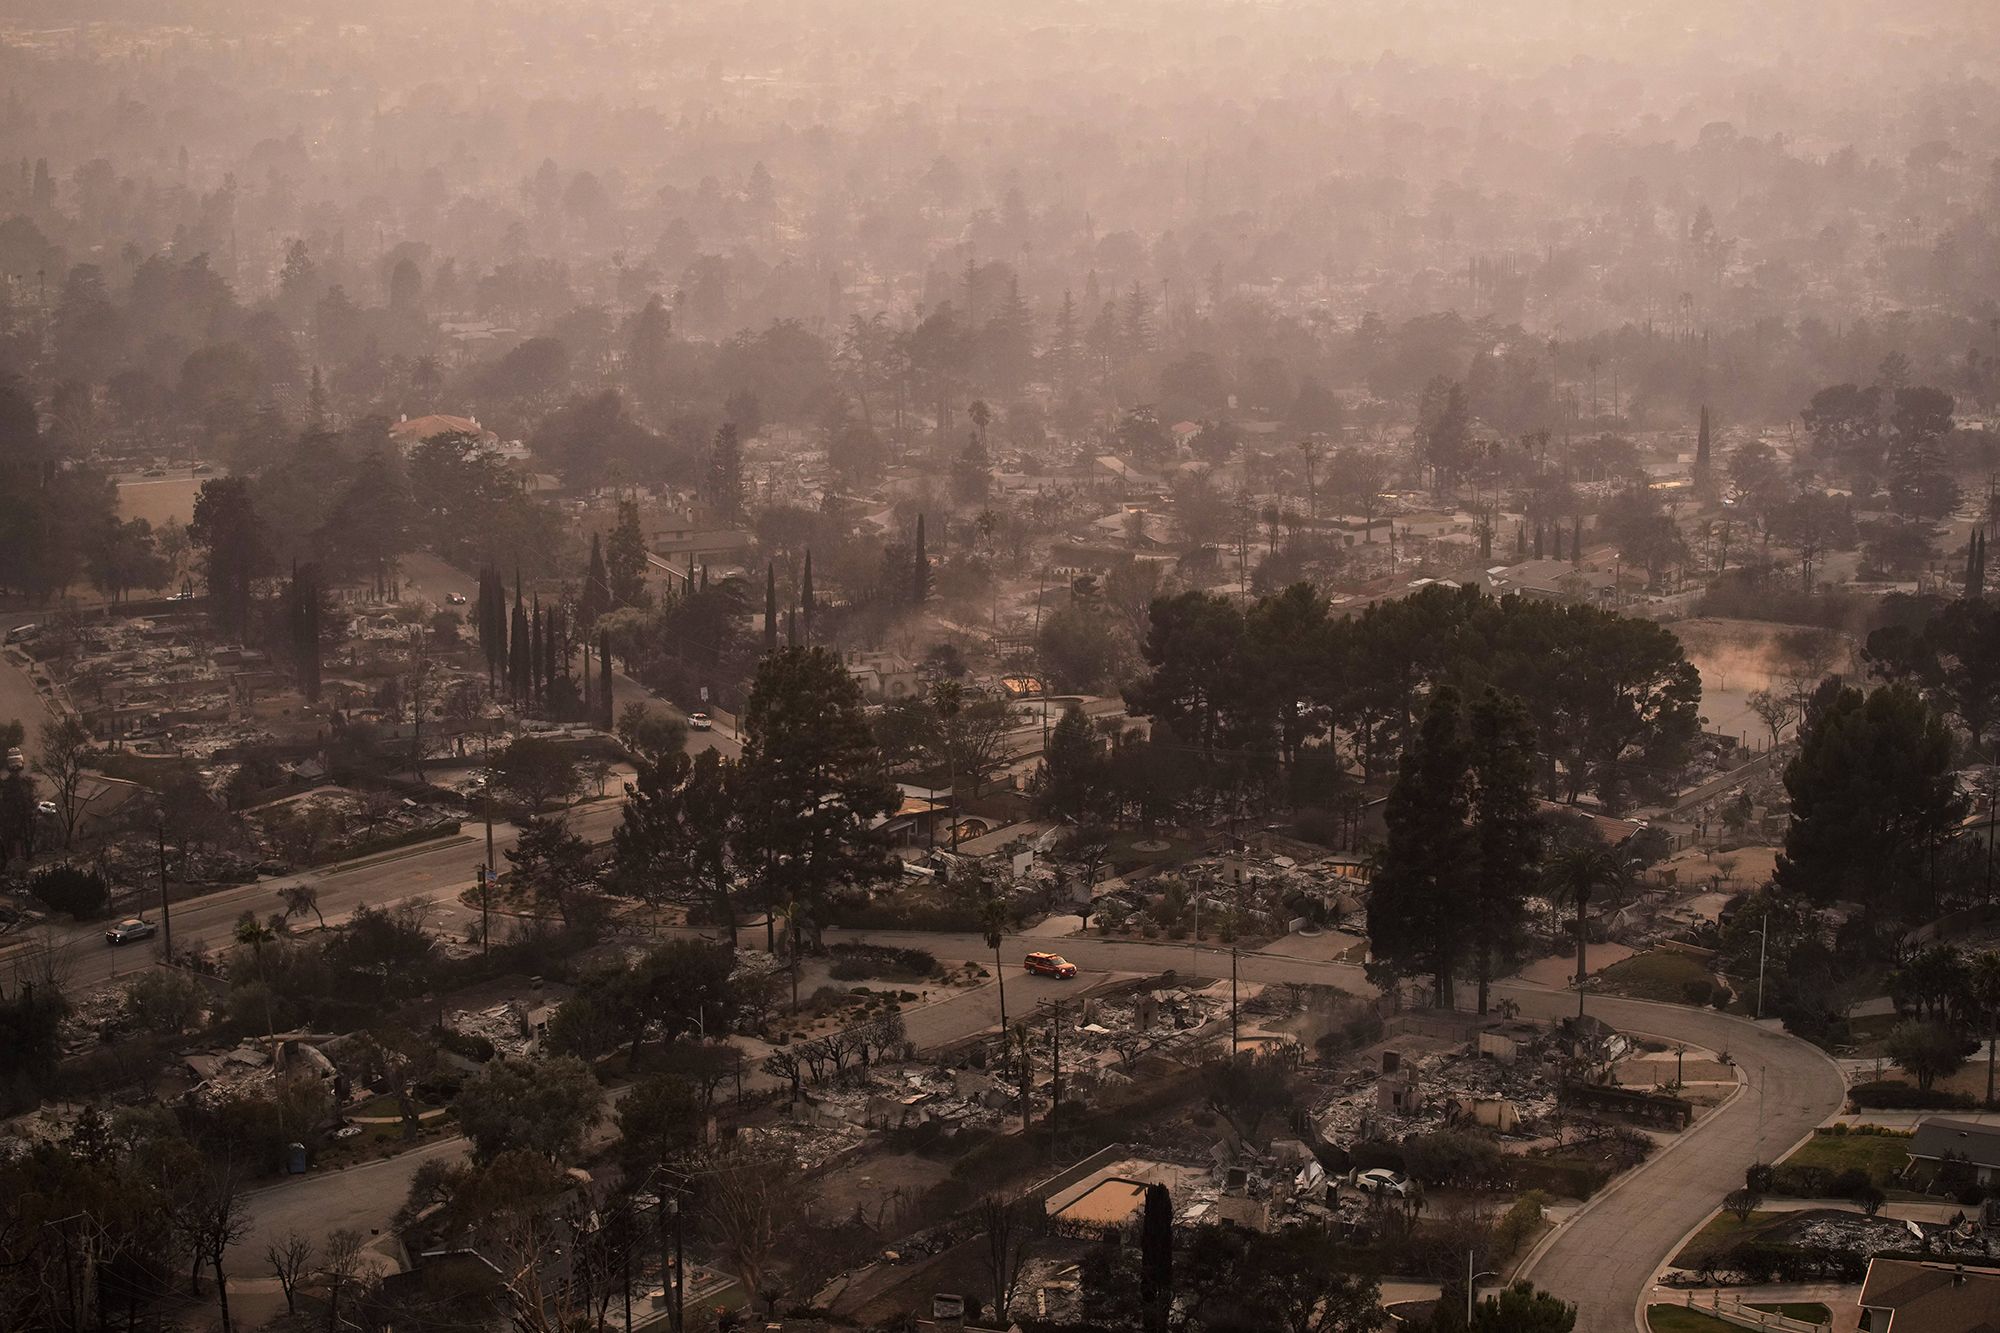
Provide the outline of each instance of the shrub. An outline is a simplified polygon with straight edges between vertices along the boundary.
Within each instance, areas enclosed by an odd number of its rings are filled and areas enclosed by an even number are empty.
[[[833,958],[831,977],[840,980],[855,980],[867,978],[928,978],[939,971],[935,957],[925,950],[910,948],[892,948],[861,943],[842,942],[832,945],[829,951]]]
[[[109,886],[101,874],[59,864],[35,874],[30,881],[30,889],[34,896],[52,910],[64,913],[79,921],[92,919],[102,915],[109,901]]]
[[[1756,1194],[1766,1194],[1772,1191],[1775,1181],[1775,1170],[1769,1163],[1756,1163],[1745,1169],[1745,1188]]]
[[[1683,984],[1683,997],[1686,1003],[1697,1006],[1708,1005],[1713,998],[1714,987],[1711,982],[1704,980],[1690,980]]]
[[[1938,1089],[1923,1090],[1913,1085],[1894,1080],[1877,1080],[1854,1085],[1848,1092],[1849,1103],[1857,1110],[1878,1109],[1974,1109],[1974,1100],[1969,1096]]]
[[[484,1064],[496,1056],[496,1048],[491,1040],[479,1034],[463,1032],[457,1029],[446,1027],[438,1030],[438,1043],[442,1049],[468,1060]]]
[[[1543,1218],[1544,1196],[1538,1191],[1531,1190],[1514,1203],[1498,1222],[1495,1232],[1494,1257],[1504,1259],[1515,1255],[1539,1227]]]

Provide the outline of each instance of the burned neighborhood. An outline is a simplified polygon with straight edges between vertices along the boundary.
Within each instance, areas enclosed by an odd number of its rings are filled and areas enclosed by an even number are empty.
[[[672,0],[10,1],[0,40],[0,1332],[589,1333],[940,1329],[1017,1333],[1982,1333],[2000,1308],[2000,593],[1986,561],[2000,522],[2000,33],[1975,0],[1427,0],[1019,0]]]

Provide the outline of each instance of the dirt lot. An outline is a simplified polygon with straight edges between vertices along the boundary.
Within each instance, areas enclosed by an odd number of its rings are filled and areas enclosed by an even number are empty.
[[[191,518],[195,499],[203,479],[187,477],[125,479],[118,484],[118,506],[121,519],[144,518],[157,528],[170,517],[185,525]]]

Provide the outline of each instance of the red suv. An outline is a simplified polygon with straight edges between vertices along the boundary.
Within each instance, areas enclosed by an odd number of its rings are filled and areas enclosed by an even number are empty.
[[[1071,978],[1077,976],[1077,968],[1060,955],[1046,952],[1036,952],[1026,955],[1024,962],[1025,969],[1032,973],[1060,978]]]

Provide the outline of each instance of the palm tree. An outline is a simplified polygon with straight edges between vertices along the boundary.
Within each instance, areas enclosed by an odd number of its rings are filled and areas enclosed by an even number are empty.
[[[1004,1038],[1008,1028],[1005,1005],[1004,977],[1005,971],[1001,961],[1000,950],[1004,929],[1009,923],[1005,903],[997,896],[990,896],[981,904],[980,918],[986,944],[994,951],[996,975],[999,985],[1000,1028]]]
[[[1988,950],[1975,956],[1970,963],[1969,987],[1972,1004],[1984,1019],[1987,1031],[1988,1055],[1988,1076],[1985,1103],[1990,1110],[1996,1106],[1995,1068],[1996,1044],[2000,1044],[2000,950]]]
[[[269,989],[264,967],[263,946],[276,938],[276,933],[269,925],[258,919],[252,911],[246,910],[235,925],[234,937],[237,943],[251,946],[260,986],[264,992],[263,999],[267,1023],[267,1041],[274,1033]]]
[[[1626,861],[1619,849],[1597,841],[1562,847],[1544,866],[1544,880],[1549,896],[1558,903],[1573,906],[1577,957],[1576,986],[1578,992],[1578,1016],[1583,1017],[1584,990],[1587,977],[1586,952],[1586,921],[1589,904],[1595,895],[1622,886],[1628,878]]]

